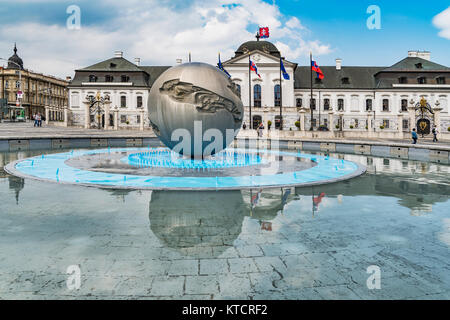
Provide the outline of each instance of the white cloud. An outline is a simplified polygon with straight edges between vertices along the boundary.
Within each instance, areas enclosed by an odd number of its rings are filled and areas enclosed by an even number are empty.
[[[433,24],[438,28],[442,30],[439,32],[439,36],[450,40],[450,7],[445,10],[437,15],[433,18]]]
[[[13,42],[17,41],[19,52],[27,68],[62,77],[73,74],[73,70],[87,66],[113,56],[114,50],[122,50],[130,62],[135,57],[140,57],[143,65],[174,65],[176,58],[187,58],[188,52],[192,52],[193,60],[216,63],[219,50],[223,60],[230,58],[241,43],[254,39],[257,26],[269,26],[271,34],[270,39],[287,59],[295,61],[300,57],[308,54],[311,49],[318,55],[328,54],[331,50],[329,45],[323,44],[318,40],[305,40],[303,32],[308,31],[296,17],[289,17],[281,14],[277,6],[258,0],[237,0],[232,2],[224,0],[195,0],[188,6],[177,7],[174,1],[138,0],[130,0],[122,2],[110,0],[102,0],[104,4],[121,13],[111,20],[98,25],[83,26],[83,13],[89,9],[83,6],[81,14],[82,18],[81,30],[69,30],[64,26],[33,23],[16,23],[12,25],[4,25],[0,30],[0,56],[11,55]],[[62,15],[68,16],[64,11]]]

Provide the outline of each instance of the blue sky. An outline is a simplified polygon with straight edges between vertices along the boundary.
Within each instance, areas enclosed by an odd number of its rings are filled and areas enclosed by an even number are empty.
[[[38,71],[59,76],[72,75],[74,70],[111,57],[115,50],[122,50],[129,60],[139,56],[146,65],[174,65],[176,57],[186,59],[190,50],[195,60],[215,63],[217,52],[221,50],[222,60],[228,59],[242,42],[252,39],[258,25],[268,25],[271,30],[271,40],[287,59],[303,65],[308,63],[310,49],[321,66],[333,64],[336,57],[342,58],[345,65],[391,65],[405,57],[408,50],[431,50],[433,61],[450,66],[450,4],[447,0],[419,1],[355,0],[339,1],[283,0],[275,1],[253,0],[196,0],[184,1],[130,0],[126,1],[106,0],[89,1],[85,0],[20,0],[12,1],[0,0],[0,58],[10,57],[13,43],[17,41],[20,54],[25,62],[25,67]],[[78,5],[81,10],[81,30],[68,30],[66,26],[67,15],[66,8],[72,4]],[[370,5],[378,5],[381,11],[381,30],[369,30],[365,23],[370,15],[365,12]]]

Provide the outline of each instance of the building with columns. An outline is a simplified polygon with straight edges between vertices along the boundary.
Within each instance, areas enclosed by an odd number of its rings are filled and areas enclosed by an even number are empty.
[[[427,133],[435,125],[440,133],[447,133],[450,126],[450,68],[433,62],[429,52],[410,51],[406,58],[388,67],[371,67],[347,66],[338,58],[335,66],[320,66],[325,76],[323,80],[317,79],[314,73],[312,82],[313,92],[311,101],[311,75],[310,66],[300,66],[284,58],[273,43],[257,39],[240,44],[233,57],[222,63],[237,87],[245,110],[244,121],[247,127],[255,127],[262,121],[266,129],[275,130],[281,126],[283,130],[308,132],[313,131],[326,131],[329,137],[361,137],[400,138],[419,125],[419,120],[426,117],[427,123],[420,123],[420,127]],[[164,66],[140,66],[139,59],[133,63],[123,58],[122,52],[117,52],[115,57],[86,68],[77,70],[74,79],[69,87],[70,97],[71,123],[77,126],[94,127],[98,126],[94,111],[86,108],[86,96],[99,94],[109,96],[111,102],[107,108],[108,120],[103,117],[101,124],[104,128],[148,128],[147,111],[147,101],[150,88],[159,75],[170,67]],[[257,64],[260,77],[254,72],[249,72],[249,58]],[[290,79],[285,80],[280,73],[280,59]],[[115,125],[114,116],[119,120]],[[89,113],[89,120],[84,116]]]
[[[7,106],[1,109],[1,119],[8,120],[18,119],[20,114],[24,114],[26,119],[31,119],[34,114],[39,113],[46,116],[46,121],[64,123],[64,114],[68,104],[68,97],[67,87],[69,78],[65,80],[35,72],[24,68],[23,60],[19,57],[17,48],[15,44],[14,49],[14,53],[7,61],[7,67],[0,69],[0,97],[7,100]],[[22,91],[22,98],[17,94]]]
[[[88,128],[98,128],[99,124],[103,129],[141,129],[149,127],[147,108],[148,95],[152,84],[168,67],[161,67],[141,66],[139,57],[132,63],[123,57],[123,52],[117,50],[114,57],[82,69],[76,70],[74,78],[69,86],[70,125]],[[104,104],[100,111],[96,108],[89,108],[86,97],[91,96],[95,97],[98,93],[102,97],[109,97],[109,103]],[[102,118],[98,121],[98,114]]]

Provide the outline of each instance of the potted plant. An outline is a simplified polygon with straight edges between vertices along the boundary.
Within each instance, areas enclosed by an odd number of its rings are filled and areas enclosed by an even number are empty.
[[[382,124],[380,127],[380,129],[384,129],[385,128]]]
[[[269,119],[267,123],[268,129],[269,131],[271,129],[272,121],[270,120]]]
[[[450,127],[448,127],[448,131],[450,132]]]
[[[296,121],[295,124],[295,125],[299,131],[300,129],[300,121]]]
[[[129,125],[129,121],[127,119],[126,124]]]
[[[335,127],[337,129],[341,128],[340,127],[339,124],[336,124]]]
[[[352,129],[355,127],[352,125],[349,126],[351,130]]]

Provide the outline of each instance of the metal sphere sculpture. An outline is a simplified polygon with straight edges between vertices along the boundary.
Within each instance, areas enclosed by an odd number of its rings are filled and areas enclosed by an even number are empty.
[[[236,86],[222,71],[211,65],[197,62],[182,64],[168,69],[153,83],[148,100],[148,111],[150,123],[155,133],[164,144],[171,149],[183,155],[198,158],[214,154],[224,149],[232,142],[242,123],[244,111]]]

